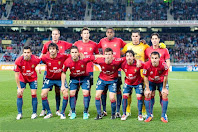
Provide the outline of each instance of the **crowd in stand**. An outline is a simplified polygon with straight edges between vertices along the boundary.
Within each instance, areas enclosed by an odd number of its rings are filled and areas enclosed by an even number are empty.
[[[6,4],[0,4],[0,18],[2,15],[6,16],[6,12],[5,7]]]
[[[198,20],[198,1],[196,0],[193,2],[183,2],[173,1],[173,9],[170,10],[171,15],[175,16],[174,17],[174,20]]]

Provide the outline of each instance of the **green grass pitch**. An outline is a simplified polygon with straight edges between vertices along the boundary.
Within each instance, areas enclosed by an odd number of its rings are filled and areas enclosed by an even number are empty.
[[[17,94],[16,85],[13,71],[0,71],[0,131],[76,131],[90,131],[94,132],[101,131],[117,131],[121,132],[128,131],[159,131],[171,131],[186,131],[191,132],[198,131],[198,91],[198,72],[169,72],[169,102],[167,114],[170,121],[166,124],[160,121],[161,109],[159,102],[158,92],[156,96],[154,108],[154,116],[153,121],[148,123],[142,122],[137,121],[137,101],[134,93],[133,96],[133,100],[131,109],[132,111],[132,116],[125,121],[121,121],[120,119],[112,120],[110,118],[110,102],[108,98],[107,103],[107,108],[108,116],[98,121],[94,120],[96,115],[95,100],[95,86],[99,72],[94,72],[94,84],[92,87],[92,97],[89,109],[90,113],[90,117],[87,121],[82,119],[83,113],[83,98],[81,89],[80,92],[76,107],[77,114],[77,118],[71,121],[67,116],[66,120],[62,120],[55,115],[55,101],[54,90],[50,92],[48,97],[53,116],[51,119],[44,120],[43,117],[39,117],[35,120],[31,120],[30,118],[32,111],[31,100],[31,96],[29,86],[25,90],[23,98],[23,118],[17,122],[16,117],[17,113],[16,100]],[[44,75],[39,75],[38,80],[38,90],[37,94],[38,100],[38,109],[37,113],[39,115],[42,108],[41,101],[41,96],[40,96],[42,84],[42,76]],[[68,114],[70,107],[68,103],[66,111],[66,115]]]

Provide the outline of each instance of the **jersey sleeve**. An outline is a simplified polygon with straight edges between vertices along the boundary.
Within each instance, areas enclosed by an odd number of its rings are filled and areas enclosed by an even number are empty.
[[[20,71],[19,60],[18,58],[15,62],[14,70],[15,72],[19,72]]]
[[[39,64],[41,60],[38,56],[34,56],[35,60],[35,63],[38,64]]]
[[[102,48],[102,43],[101,45],[102,41],[101,43],[102,40],[101,39],[97,46],[98,50],[100,48]]]
[[[82,59],[87,63],[95,60],[95,56],[93,55],[87,55],[89,56],[86,56],[86,58]]]
[[[69,64],[68,60],[69,62],[68,58],[64,63],[62,68],[62,72],[66,72],[68,68],[68,62]]]
[[[66,49],[70,49],[72,47],[72,43],[66,42],[65,41]]]
[[[98,58],[94,60],[93,63],[98,64],[100,64],[102,59],[104,58]]]
[[[121,38],[121,48],[125,47],[126,43],[127,42],[124,42]]]
[[[45,55],[41,57],[41,61],[46,64],[46,56]]]
[[[42,50],[42,54],[46,54],[47,52],[47,43],[45,43]]]
[[[145,62],[148,58],[149,60],[148,52],[148,48],[144,51],[145,57]]]
[[[170,59],[170,55],[168,49],[166,47],[165,54],[165,60]]]
[[[143,68],[143,75],[147,77],[148,75],[148,66],[145,64]]]
[[[95,44],[95,48],[94,52],[95,54],[99,54],[98,44],[96,42]]]
[[[122,50],[123,53],[126,53],[127,51],[128,44],[126,44]]]
[[[164,69],[163,75],[166,76],[168,75],[168,71],[169,69],[166,63],[167,62],[163,62],[162,64]]]

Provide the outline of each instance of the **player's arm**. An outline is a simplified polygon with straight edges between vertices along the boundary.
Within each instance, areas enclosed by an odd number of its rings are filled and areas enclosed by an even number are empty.
[[[106,56],[104,55],[94,55],[95,59],[100,58],[104,58]]]
[[[127,49],[127,45],[125,45],[121,51],[121,53],[120,51],[121,55],[124,55],[126,53]]]
[[[67,90],[66,89],[65,85],[66,81],[65,83],[66,79],[66,72],[62,72],[61,75],[61,91]]]
[[[170,65],[170,59],[168,59],[167,58],[166,63],[169,69]]]
[[[19,79],[19,72],[15,72],[15,78],[18,90],[17,88],[17,94],[22,95],[23,94],[22,90]]]
[[[150,98],[151,96],[151,92],[149,88],[149,81],[147,76],[144,76],[144,81],[146,90],[145,91],[145,96],[146,98]]]
[[[168,75],[165,75],[164,78],[163,82],[162,95],[164,94],[168,94],[168,88],[167,90],[166,86],[168,79]]]

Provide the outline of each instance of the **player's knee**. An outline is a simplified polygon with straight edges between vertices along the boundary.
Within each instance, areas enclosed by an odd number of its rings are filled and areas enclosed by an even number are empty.
[[[155,91],[152,91],[151,96],[155,96]]]
[[[136,94],[137,99],[138,98],[142,98],[142,95],[140,94]]]
[[[22,98],[23,96],[23,94],[18,93],[17,96],[17,98]]]
[[[41,98],[43,98],[47,97],[47,93],[43,92],[41,94]]]
[[[110,98],[110,101],[111,103],[116,102],[115,98]]]
[[[75,96],[76,92],[75,90],[71,90],[70,92],[70,96]]]
[[[98,93],[97,92],[95,97],[97,98],[101,98],[101,94]]]
[[[167,99],[168,98],[168,94],[164,93],[162,96],[162,99]]]
[[[87,90],[83,90],[83,96],[89,96],[89,91]]]
[[[111,95],[109,97],[111,102],[111,100],[115,100],[115,96]]]

